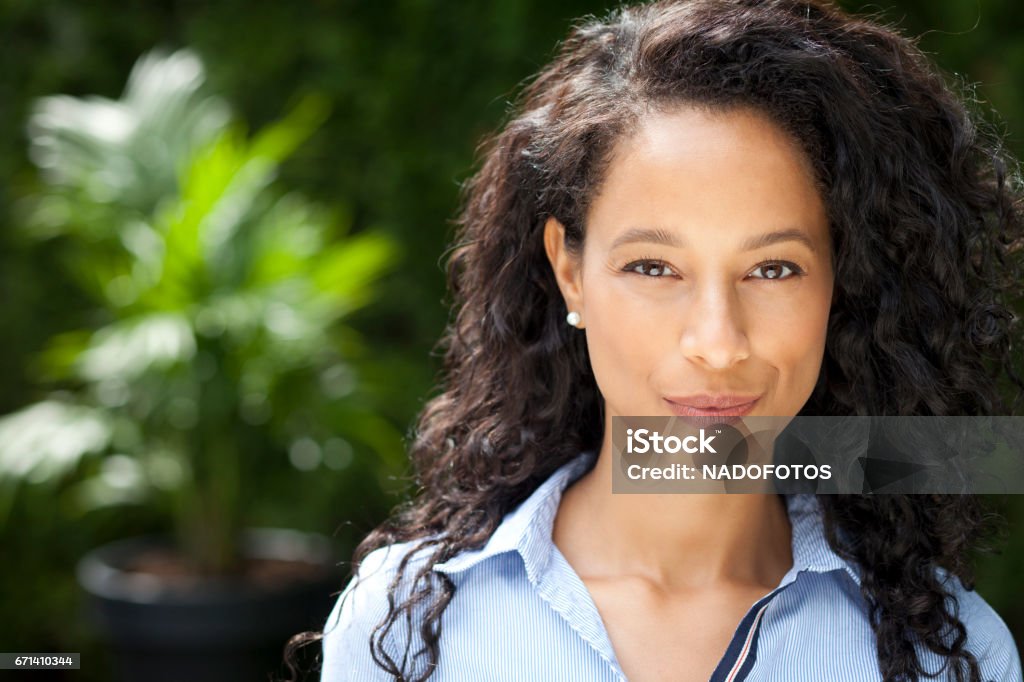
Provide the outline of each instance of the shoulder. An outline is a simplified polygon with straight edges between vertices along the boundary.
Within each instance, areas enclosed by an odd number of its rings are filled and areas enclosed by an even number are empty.
[[[811,641],[825,629],[834,636],[826,637],[830,644],[826,650],[817,647],[801,650],[800,655],[827,670],[838,660],[849,661],[861,660],[868,654],[873,660],[878,653],[875,633],[871,625],[871,611],[857,583],[841,570],[827,573],[806,573],[790,590],[789,599],[783,601],[765,624],[769,638],[784,639],[795,633]],[[938,569],[937,576],[947,591],[947,608],[963,623],[966,635],[965,648],[977,659],[982,682],[1023,682],[1019,652],[1013,634],[998,614],[977,591],[966,589],[959,579]],[[916,648],[922,667],[928,672],[938,673],[946,663],[946,659],[919,642]],[[946,679],[941,674],[935,679]]]
[[[986,681],[993,680],[997,682],[1021,682],[1022,677],[1020,656],[1013,635],[1003,620],[978,592],[966,589],[956,577],[947,577],[947,588],[956,602],[956,613],[966,629],[967,637],[967,649],[973,653],[977,659],[980,667],[982,680]]]
[[[394,679],[376,661],[371,649],[371,637],[376,629],[386,618],[389,608],[389,600],[399,603],[410,594],[411,579],[426,560],[426,553],[415,551],[422,540],[379,547],[364,558],[356,574],[339,596],[324,626],[322,643],[323,655],[321,682],[388,680]],[[400,662],[410,635],[404,626],[405,618],[399,618],[388,634],[386,650],[390,656]],[[402,562],[408,555],[408,562],[400,582],[396,582]]]

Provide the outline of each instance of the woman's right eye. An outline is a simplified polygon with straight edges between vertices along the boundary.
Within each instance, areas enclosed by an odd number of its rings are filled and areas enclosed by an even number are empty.
[[[662,261],[651,259],[642,259],[627,264],[622,270],[636,273],[648,277],[676,276],[676,274],[669,265]]]

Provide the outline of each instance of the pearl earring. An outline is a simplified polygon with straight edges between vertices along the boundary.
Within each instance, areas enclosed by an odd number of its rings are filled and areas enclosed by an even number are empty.
[[[579,313],[575,311],[570,311],[566,317],[566,322],[573,327],[577,327],[581,321],[581,317]]]

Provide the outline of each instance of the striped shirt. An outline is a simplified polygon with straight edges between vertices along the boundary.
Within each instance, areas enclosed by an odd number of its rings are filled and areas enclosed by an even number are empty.
[[[582,581],[552,541],[552,526],[563,491],[594,465],[593,453],[583,453],[557,470],[532,495],[506,516],[483,548],[464,552],[432,568],[449,576],[457,589],[443,616],[439,659],[430,681],[564,681],[625,682],[625,678],[595,603]],[[870,626],[867,606],[859,590],[859,569],[833,552],[825,539],[819,503],[814,495],[790,495],[785,498],[792,529],[793,565],[775,588],[749,608],[711,678],[712,682],[880,681],[875,635]],[[366,557],[356,578],[340,596],[324,628],[322,682],[363,682],[394,679],[374,663],[369,646],[370,634],[387,612],[387,593],[400,558],[413,547],[408,543],[380,548]],[[967,647],[979,659],[983,681],[1022,682],[1021,663],[1012,635],[1000,617],[976,592],[966,590],[957,578],[943,574],[958,604],[958,613],[968,632]],[[394,626],[387,650],[400,663],[407,643],[410,663],[422,643],[419,637],[409,638],[409,625],[403,620]],[[924,669],[937,673],[945,660],[921,646],[919,653]],[[422,566],[414,556],[409,567]]]

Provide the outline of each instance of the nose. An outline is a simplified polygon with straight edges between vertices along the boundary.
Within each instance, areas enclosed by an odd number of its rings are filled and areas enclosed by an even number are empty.
[[[727,369],[749,357],[750,346],[744,323],[743,312],[734,291],[728,287],[703,287],[690,302],[680,341],[680,347],[683,354],[691,361],[713,370]]]

